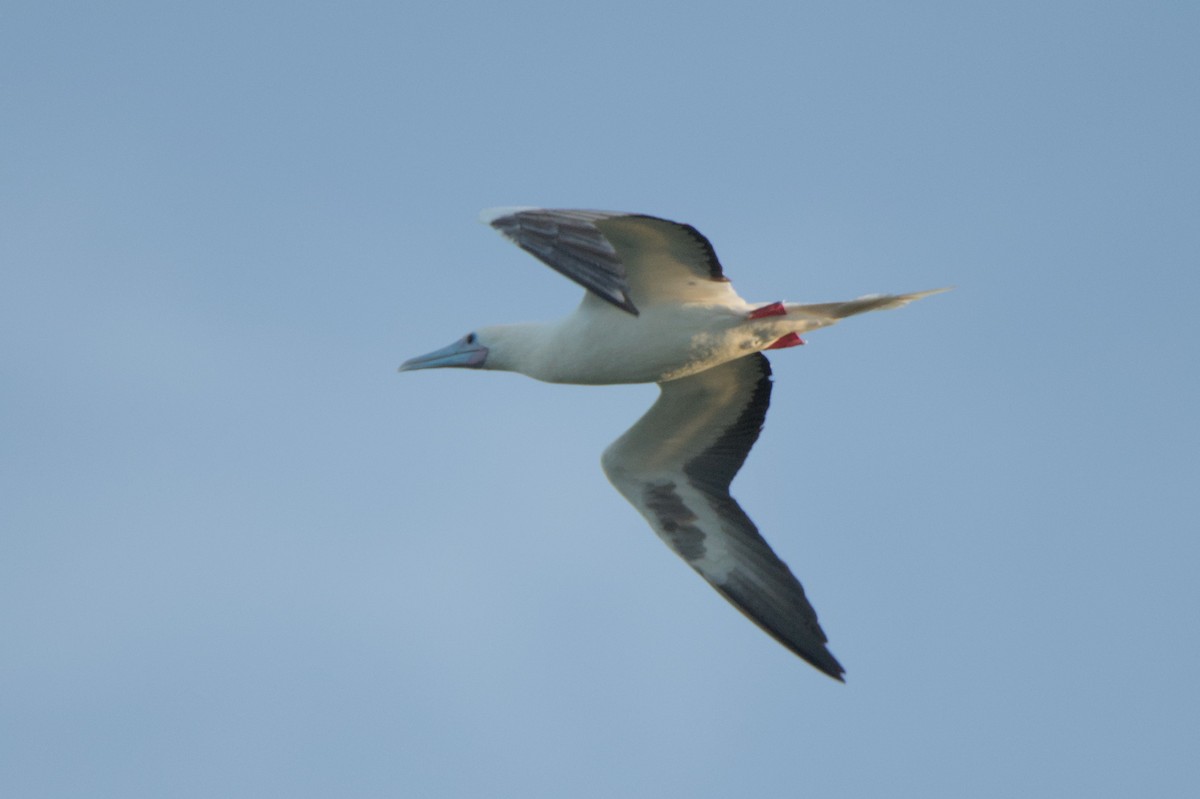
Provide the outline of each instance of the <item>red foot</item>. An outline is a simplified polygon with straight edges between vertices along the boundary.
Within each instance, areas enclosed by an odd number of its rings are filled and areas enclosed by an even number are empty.
[[[777,316],[786,315],[786,308],[782,302],[775,302],[750,311],[747,318],[755,319],[773,316]]]
[[[804,345],[805,341],[795,332],[790,332],[779,339],[764,349],[776,349],[787,348],[795,346]]]

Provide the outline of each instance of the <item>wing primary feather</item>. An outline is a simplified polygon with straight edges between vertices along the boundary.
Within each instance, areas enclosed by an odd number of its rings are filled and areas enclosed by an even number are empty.
[[[844,670],[825,645],[828,641],[801,584],[760,534],[756,526],[727,490],[760,434],[771,396],[771,372],[768,359],[757,353],[689,377],[661,384],[662,394],[649,411],[605,452],[603,464],[610,481],[646,518],[660,538],[735,607],[785,647],[830,677],[842,681]]]
[[[481,218],[517,245],[563,275],[587,289],[598,298],[633,315],[653,304],[724,304],[741,302],[731,287],[710,241],[693,226],[650,215],[579,210],[512,209],[482,213]]]
[[[521,248],[561,274],[577,283],[601,299],[633,315],[638,315],[638,310],[631,298],[624,265],[610,242],[594,224],[597,220],[616,216],[608,213],[585,211],[558,211],[539,209],[524,209],[482,218]]]

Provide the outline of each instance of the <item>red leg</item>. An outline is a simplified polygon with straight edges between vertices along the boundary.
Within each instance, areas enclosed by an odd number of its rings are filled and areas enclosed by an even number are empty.
[[[805,341],[795,332],[790,332],[779,339],[764,349],[778,349],[791,347],[795,346],[804,345]]]
[[[786,308],[782,302],[774,302],[751,311],[748,315],[748,318],[755,319],[773,316],[777,316],[786,315]]]

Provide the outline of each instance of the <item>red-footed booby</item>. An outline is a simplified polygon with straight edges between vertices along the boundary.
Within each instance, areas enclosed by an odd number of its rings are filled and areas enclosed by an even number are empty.
[[[664,542],[739,610],[788,649],[833,679],[843,680],[844,669],[826,647],[827,639],[799,581],[770,547],[728,490],[763,427],[772,387],[770,366],[762,351],[804,344],[799,335],[866,311],[894,308],[945,289],[897,295],[872,295],[845,302],[804,305],[789,303],[750,304],[735,293],[709,241],[692,226],[641,214],[523,208],[486,210],[480,218],[526,251],[588,290],[576,311],[558,322],[513,324],[480,328],[443,349],[404,362],[399,371],[444,367],[462,367],[515,371],[546,382],[585,384],[659,383],[661,394],[649,411],[602,454],[602,466],[611,483],[647,520]]]

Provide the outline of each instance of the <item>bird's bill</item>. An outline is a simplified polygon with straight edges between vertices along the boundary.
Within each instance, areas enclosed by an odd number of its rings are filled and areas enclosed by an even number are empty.
[[[488,353],[488,349],[477,342],[469,342],[465,339],[461,339],[448,346],[437,350],[405,361],[399,368],[401,372],[410,370],[451,367],[468,368],[480,368],[486,360]]]

